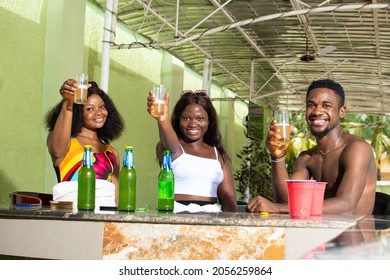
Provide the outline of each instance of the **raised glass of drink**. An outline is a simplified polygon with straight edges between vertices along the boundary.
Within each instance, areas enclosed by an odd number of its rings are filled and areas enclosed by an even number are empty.
[[[164,113],[164,108],[165,104],[164,97],[165,93],[165,89],[164,85],[160,84],[158,85],[154,85],[153,90],[154,95],[155,97],[155,101],[152,106],[151,115],[155,117],[162,116]]]
[[[85,104],[87,101],[87,91],[88,75],[84,73],[81,73],[76,75],[76,79],[79,84],[79,86],[75,93],[74,94],[74,103],[79,104]]]
[[[276,126],[278,129],[278,135],[281,137],[275,141],[279,142],[277,143],[284,145],[288,145],[288,144],[290,140],[290,124],[289,111],[286,109],[279,109],[274,112],[274,116],[276,120]]]

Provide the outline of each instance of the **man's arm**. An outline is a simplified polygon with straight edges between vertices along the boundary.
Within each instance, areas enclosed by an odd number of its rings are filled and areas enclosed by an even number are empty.
[[[262,211],[276,213],[289,213],[288,204],[288,196],[287,191],[286,184],[285,180],[289,179],[289,178],[286,166],[285,159],[279,160],[276,159],[272,161],[272,157],[271,156],[272,166],[272,184],[274,199],[275,202],[272,202],[265,198],[259,195],[254,198],[247,204],[246,211],[249,212],[258,212]],[[309,156],[310,155],[302,153],[297,159],[294,167],[295,171],[290,179],[308,179],[309,173],[306,167],[305,163]]]
[[[285,180],[290,179],[286,167],[285,155],[288,146],[278,143],[279,135],[280,131],[278,129],[276,125],[276,120],[272,120],[269,126],[268,134],[266,140],[266,146],[270,153],[271,159],[271,181],[273,193],[274,201],[277,202],[283,203],[287,202],[287,194],[285,184]]]
[[[285,181],[289,179],[300,180],[305,180],[309,179],[309,172],[306,166],[306,161],[310,156],[304,152],[299,155],[294,164],[293,172],[290,177],[287,170],[285,160],[282,165],[281,163],[272,161],[272,185],[275,202],[284,203],[288,203],[288,197],[286,183]]]
[[[271,156],[271,163],[272,167],[271,174],[271,181],[274,200],[275,202],[282,203],[287,203],[288,199],[286,186],[286,182],[285,181],[289,179],[289,176],[287,171],[285,157],[281,159],[273,159]]]
[[[376,174],[376,169],[374,156],[371,146],[363,140],[353,140],[347,144],[343,151],[340,155],[339,162],[340,167],[344,170],[340,184],[335,196],[324,201],[323,213],[348,213],[357,214],[357,208],[359,203],[363,205],[369,203],[370,192],[375,192]],[[367,213],[372,211],[371,205],[367,205]]]

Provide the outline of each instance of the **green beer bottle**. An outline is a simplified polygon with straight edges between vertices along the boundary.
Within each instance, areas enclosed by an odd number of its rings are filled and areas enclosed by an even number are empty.
[[[125,152],[123,162],[123,166],[120,171],[119,176],[119,192],[118,211],[125,211],[130,212],[135,211],[136,205],[136,172],[134,168],[133,147],[131,146],[125,146]]]
[[[174,211],[174,175],[172,171],[171,164],[171,158],[169,150],[164,150],[164,154],[162,164],[162,168],[159,174],[158,179],[158,204],[157,209],[160,211]]]
[[[92,147],[89,145],[84,145],[84,153],[81,167],[79,171],[78,178],[78,195],[77,206],[78,210],[85,210],[89,211],[90,209],[92,212],[95,208],[95,194],[96,174],[93,166],[92,159]]]

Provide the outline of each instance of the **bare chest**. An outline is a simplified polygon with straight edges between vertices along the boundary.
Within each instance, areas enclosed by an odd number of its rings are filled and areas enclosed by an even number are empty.
[[[201,146],[195,147],[194,146],[183,143],[182,142],[182,146],[183,148],[185,153],[195,156],[205,158],[214,159],[218,158],[216,151],[213,146],[212,148],[211,146],[205,144]]]
[[[341,181],[343,172],[343,168],[340,162],[340,157],[335,152],[334,154],[320,155],[315,155],[311,157],[308,161],[308,169],[313,179],[323,182],[327,182],[326,192],[336,193]]]
[[[92,151],[95,153],[101,153],[105,152],[106,147],[107,146],[100,141],[101,140],[95,139],[91,139],[84,137],[80,137],[78,136],[76,137],[79,143],[83,146],[87,145],[91,145],[92,147]]]

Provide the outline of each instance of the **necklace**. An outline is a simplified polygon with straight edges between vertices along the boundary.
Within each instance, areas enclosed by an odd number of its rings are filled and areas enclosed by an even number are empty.
[[[321,154],[324,155],[328,154],[329,152],[335,149],[341,137],[342,133],[343,132],[341,132],[337,140],[332,148],[324,152],[319,149],[318,149]]]

